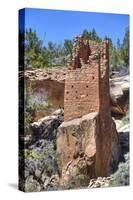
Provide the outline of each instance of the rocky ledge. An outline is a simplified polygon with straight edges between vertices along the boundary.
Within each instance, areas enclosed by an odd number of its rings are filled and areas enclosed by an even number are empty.
[[[58,129],[56,143],[57,147],[58,159],[58,164],[60,172],[63,185],[68,185],[72,187],[88,186],[89,182],[93,177],[97,177],[100,171],[102,174],[103,170],[106,175],[110,173],[115,169],[116,169],[119,161],[120,155],[120,150],[119,137],[114,125],[114,121],[111,121],[112,127],[111,137],[109,137],[104,150],[104,154],[101,155],[100,149],[97,147],[101,145],[99,142],[98,137],[102,137],[102,134],[99,133],[99,117],[98,113],[94,112],[83,116],[82,118],[78,118],[67,122],[63,122]],[[109,166],[104,168],[103,169],[103,164],[100,169],[99,161],[101,157],[104,162],[104,166]],[[103,157],[106,156],[105,152],[109,152],[108,159]]]
[[[66,78],[67,70],[69,70],[65,67],[59,67],[61,68],[53,67],[55,68],[50,68],[43,70],[44,69],[29,70],[25,70],[25,74],[24,74],[26,79],[34,80],[39,81],[48,80],[52,80],[57,81],[63,83]]]

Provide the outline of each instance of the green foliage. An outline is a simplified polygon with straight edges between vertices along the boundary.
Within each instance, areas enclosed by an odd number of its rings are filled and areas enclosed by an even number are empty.
[[[51,174],[52,176],[53,170],[53,166],[49,165],[48,166],[45,173],[50,176]]]
[[[34,30],[33,32],[31,28],[29,30],[27,29],[25,33],[25,41],[24,38],[24,33],[20,31],[19,40],[20,46],[19,48],[20,54],[24,55],[23,54],[23,49],[25,45],[25,65],[26,67],[37,68],[44,68],[58,66],[62,66],[66,65],[68,57],[68,56],[72,54],[73,41],[71,40],[65,39],[63,45],[54,43],[51,41],[49,41],[47,47],[43,45],[44,41],[40,40],[37,36],[36,32]],[[121,70],[121,66],[125,66],[128,70],[129,60],[129,28],[125,29],[125,33],[122,43],[118,38],[116,46],[115,44],[114,46],[111,39],[106,35],[104,39],[109,41],[109,49],[110,67],[110,71],[112,74],[112,71],[117,71]],[[95,29],[94,27],[90,32],[86,29],[84,29],[81,35],[81,37],[85,40],[93,40],[97,42],[101,42],[103,40],[98,35]],[[20,56],[20,65],[22,61],[21,57]]]
[[[128,27],[125,31],[124,39],[123,40],[121,44],[119,38],[117,41],[117,45],[115,46],[112,45],[110,49],[110,59],[111,71],[120,71],[122,67],[122,66],[126,68],[127,70],[129,67],[129,29]]]
[[[125,157],[125,162],[119,164],[118,169],[115,173],[115,174],[112,175],[113,179],[113,181],[112,181],[110,186],[124,186],[129,185],[129,154],[126,154]]]
[[[81,36],[83,38],[81,39],[88,40],[93,40],[97,42],[101,42],[101,38],[97,35],[96,31],[93,27],[92,31],[90,31],[90,32],[86,29],[85,28]]]
[[[128,65],[129,63],[129,27],[128,27],[125,32],[125,33],[122,45],[123,51],[122,49],[124,56],[123,54],[123,59],[126,64]]]
[[[45,110],[49,109],[52,105],[50,101],[49,101],[47,97],[46,96],[42,102],[38,102],[34,100],[33,99],[33,93],[34,83],[31,81],[29,84],[28,88],[27,86],[27,91],[25,91],[25,105],[26,111],[31,112],[29,113],[33,113],[37,111],[44,110]]]
[[[64,48],[60,43],[59,45],[50,41],[48,44],[47,50],[45,51],[47,51],[48,67],[60,66],[64,66],[65,64],[64,60],[65,58]]]
[[[32,120],[32,117],[30,113],[26,111],[25,110],[24,117],[24,125],[25,133],[30,134],[31,133],[30,128],[30,124]]]
[[[37,68],[42,67],[43,62],[41,61],[46,57],[45,54],[45,49],[43,47],[43,41],[38,38],[35,31],[33,32],[31,28],[28,31],[26,28],[25,37],[25,65],[27,66],[31,66],[33,68]]]
[[[114,47],[110,48],[110,52],[109,50],[110,56],[110,63],[113,67],[112,66],[112,70],[116,70],[119,68],[117,67],[120,63],[119,62],[119,56],[117,52],[117,49]]]
[[[129,110],[124,117],[122,119],[122,124],[124,125],[129,124]]]
[[[70,54],[71,55],[72,54],[73,42],[70,40],[64,40],[64,51],[65,55],[69,55]]]
[[[31,134],[30,125],[30,124],[32,121],[32,114],[31,110],[32,111],[31,107],[32,97],[33,90],[32,87],[32,83],[30,83],[28,88],[26,92],[26,88],[25,91],[24,90],[25,94],[24,97],[25,95],[24,103],[25,101],[24,114],[24,131],[26,135]]]
[[[29,30],[27,29],[25,33],[25,65],[27,69],[27,67],[36,68],[44,68],[56,66],[63,66],[66,64],[66,60],[65,56],[66,56],[72,52],[72,41],[70,40],[65,40],[64,42],[64,46],[63,46],[60,44],[53,43],[52,41],[49,41],[47,47],[43,45],[43,41],[38,38],[36,33],[34,30],[33,32],[31,28]]]
[[[32,123],[34,116],[34,114],[38,111],[42,111],[50,109],[52,105],[50,101],[49,101],[47,97],[41,102],[38,102],[33,99],[33,93],[34,83],[31,81],[26,89],[26,86],[25,89],[25,98],[24,102],[25,100],[24,116],[24,121],[25,119],[24,124],[25,134],[28,135],[26,134],[31,134],[30,125],[30,123]]]
[[[93,40],[99,42],[101,41],[100,37],[98,36],[95,29],[93,27],[91,34],[91,40]]]
[[[90,32],[87,31],[89,30],[85,29],[84,30],[81,36],[83,38],[81,39],[87,40],[91,39],[91,35]]]
[[[29,158],[40,160],[40,161],[44,160],[45,156],[44,152],[40,152],[42,153],[35,151],[37,150],[31,149],[33,150],[26,149],[25,150],[21,150],[19,153],[19,156],[22,157],[24,156],[25,159],[31,159]]]

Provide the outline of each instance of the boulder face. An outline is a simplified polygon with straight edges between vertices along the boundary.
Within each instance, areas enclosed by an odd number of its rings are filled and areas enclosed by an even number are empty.
[[[58,158],[58,166],[59,166],[62,178],[62,182],[69,182],[73,176],[77,176],[73,171],[75,172],[75,167],[84,180],[84,184],[88,184],[90,179],[99,176],[101,171],[101,175],[107,176],[113,169],[115,164],[116,166],[119,158],[120,151],[118,135],[114,126],[114,124],[112,121],[112,133],[111,137],[109,137],[107,142],[104,146],[104,154],[102,154],[102,151],[99,151],[99,146],[103,144],[99,144],[100,140],[96,140],[99,136],[99,116],[97,112],[94,112],[83,116],[82,118],[78,118],[67,122],[63,122],[58,128],[56,144],[57,148]],[[103,165],[99,165],[101,158]],[[106,152],[109,152],[107,159],[106,157]],[[105,170],[104,166],[107,166]],[[82,187],[81,183],[80,184]]]
[[[76,161],[78,159],[77,158],[86,156],[89,158],[94,158],[96,154],[96,140],[97,130],[96,126],[97,120],[97,113],[93,113],[86,115],[81,118],[75,119],[67,122],[63,122],[58,129],[57,138],[57,152],[60,156],[61,166],[67,166],[68,163],[72,161]]]
[[[38,120],[37,122],[33,122],[31,125],[32,135],[33,140],[35,140],[36,141],[39,137],[39,139],[43,139],[54,140],[56,137],[56,131],[58,127],[62,122],[63,120],[63,116],[64,114],[62,109],[59,109],[54,112],[53,113],[51,116],[47,116]]]

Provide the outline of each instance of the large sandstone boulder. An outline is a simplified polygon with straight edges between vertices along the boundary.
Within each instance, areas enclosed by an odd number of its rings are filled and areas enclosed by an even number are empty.
[[[58,161],[58,166],[59,166],[62,178],[62,184],[67,184],[76,178],[76,184],[77,182],[77,176],[79,175],[79,182],[79,186],[87,185],[91,177],[92,178],[99,176],[100,170],[103,175],[103,170],[101,165],[99,165],[99,161],[101,158],[103,162],[109,169],[105,169],[104,176],[111,172],[111,171],[118,162],[120,154],[119,138],[116,130],[114,122],[112,120],[112,134],[109,138],[110,141],[103,147],[105,147],[104,151],[109,153],[108,158],[104,158],[105,153],[102,155],[100,155],[99,146],[103,144],[98,144],[101,140],[97,140],[98,137],[100,137],[99,132],[99,117],[98,113],[94,112],[83,116],[82,118],[78,118],[67,122],[63,122],[58,128],[56,144],[57,145]],[[80,179],[82,180],[82,184],[81,182]],[[75,186],[78,187],[78,185]]]
[[[92,113],[87,115],[86,115],[81,118],[78,118],[67,122],[63,122],[58,129],[57,138],[57,151],[59,155],[60,153],[61,162],[61,166],[66,166],[68,163],[68,161],[76,160],[79,156],[83,157],[85,155],[84,154],[91,158],[95,156],[96,152],[96,143],[97,125],[96,127],[97,121],[97,113]]]

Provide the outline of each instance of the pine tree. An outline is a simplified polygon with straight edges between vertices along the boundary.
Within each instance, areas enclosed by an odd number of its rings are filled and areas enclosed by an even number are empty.
[[[91,33],[87,31],[89,30],[85,29],[84,28],[82,35],[81,36],[83,40],[87,40],[91,39]]]

